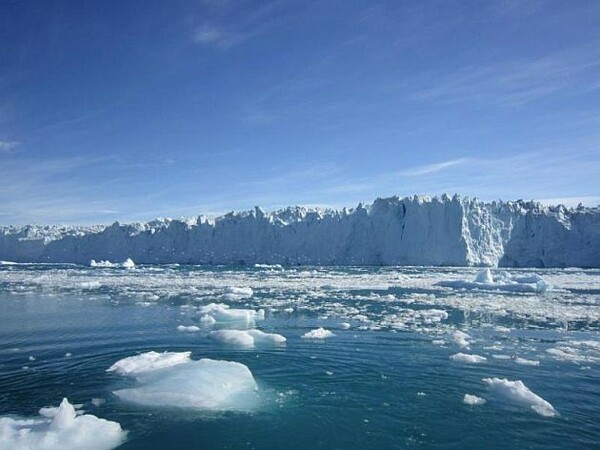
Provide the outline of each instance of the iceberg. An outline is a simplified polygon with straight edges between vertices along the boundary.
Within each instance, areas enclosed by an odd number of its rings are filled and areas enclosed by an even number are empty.
[[[420,196],[380,198],[371,204],[338,210],[291,207],[268,213],[257,207],[253,210],[228,214],[211,220],[203,216],[189,220],[159,219],[144,223],[121,224],[117,222],[109,226],[0,226],[0,260],[19,262],[42,262],[87,264],[93,257],[102,261],[125,261],[130,259],[143,264],[163,263],[248,265],[261,269],[297,265],[409,265],[519,267],[600,267],[600,208],[567,208],[561,205],[549,207],[533,201],[484,202],[466,197],[441,195],[433,198]],[[491,284],[486,272],[475,283],[482,285]]]
[[[59,407],[41,408],[39,418],[0,417],[0,448],[14,450],[109,450],[117,447],[124,442],[126,435],[119,423],[102,419],[90,414],[80,414],[65,397]]]
[[[189,358],[190,352],[162,354],[155,352],[150,352],[117,361],[108,371],[135,378],[136,386],[115,391],[114,394],[124,401],[147,406],[185,408],[214,411],[232,410],[237,411],[248,411],[256,407],[258,402],[257,391],[258,387],[249,368],[243,364],[235,362],[207,359],[193,360]]]

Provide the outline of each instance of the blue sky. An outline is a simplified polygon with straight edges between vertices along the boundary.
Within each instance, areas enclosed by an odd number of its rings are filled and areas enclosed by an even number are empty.
[[[103,223],[220,213],[259,205],[269,210],[293,204],[345,206],[393,195],[458,193],[485,199],[537,199],[594,205],[600,203],[600,6],[597,0],[501,1],[241,1],[4,1],[0,5],[0,223]]]

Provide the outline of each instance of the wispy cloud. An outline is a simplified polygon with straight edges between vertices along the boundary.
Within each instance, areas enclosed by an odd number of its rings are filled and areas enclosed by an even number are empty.
[[[244,2],[204,2],[209,9],[202,15],[210,17],[204,17],[202,23],[193,27],[192,36],[193,42],[199,45],[227,50],[266,32],[284,18],[276,14],[283,3],[277,0],[273,0],[265,3],[258,7],[252,3]]]
[[[432,75],[428,80],[428,87],[416,88],[409,98],[416,100],[438,100],[448,102],[486,101],[509,106],[516,106],[566,91],[582,93],[590,90],[597,89],[597,85],[584,82],[600,75],[600,52],[587,48],[526,60],[517,60],[510,62],[468,66],[447,74]]]
[[[460,158],[458,159],[425,165],[418,166],[405,170],[400,171],[396,174],[404,176],[419,176],[428,175],[442,171],[450,168],[468,163],[471,160],[468,158]]]
[[[0,153],[10,153],[14,152],[16,148],[20,145],[20,142],[14,141],[1,141],[0,139]]]

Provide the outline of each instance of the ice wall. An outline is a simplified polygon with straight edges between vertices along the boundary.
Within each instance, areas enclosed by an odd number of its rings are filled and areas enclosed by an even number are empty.
[[[213,220],[201,216],[191,221],[163,219],[150,222],[122,225],[118,223],[105,227],[75,227],[33,226],[0,228],[0,260],[23,262],[71,262],[88,264],[91,259],[99,260],[122,261],[130,257],[137,263],[252,264],[257,263],[280,264],[348,265],[357,264],[380,265],[475,265],[531,267],[600,267],[600,208],[584,208],[546,207],[534,202],[501,202],[485,203],[474,199],[444,196],[437,198],[415,197],[378,199],[371,205],[359,205],[354,209],[332,210],[313,210],[302,207],[291,207],[268,214],[259,208],[252,211],[227,214]]]

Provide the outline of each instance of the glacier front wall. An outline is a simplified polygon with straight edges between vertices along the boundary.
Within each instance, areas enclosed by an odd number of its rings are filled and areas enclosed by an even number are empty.
[[[464,266],[475,265],[521,267],[600,267],[600,208],[567,209],[561,206],[548,208],[534,202],[501,202],[485,203],[478,200],[444,196],[432,199],[416,196],[402,199],[395,197],[377,200],[371,205],[337,211],[317,211],[301,207],[289,208],[268,214],[257,208],[252,211],[225,215],[212,221],[201,216],[193,221],[163,219],[150,222],[89,228],[47,227],[32,226],[0,228],[0,260],[20,262],[67,262],[88,264],[91,259],[121,261],[129,257],[137,263],[242,264],[265,263],[323,265],[419,265]]]

